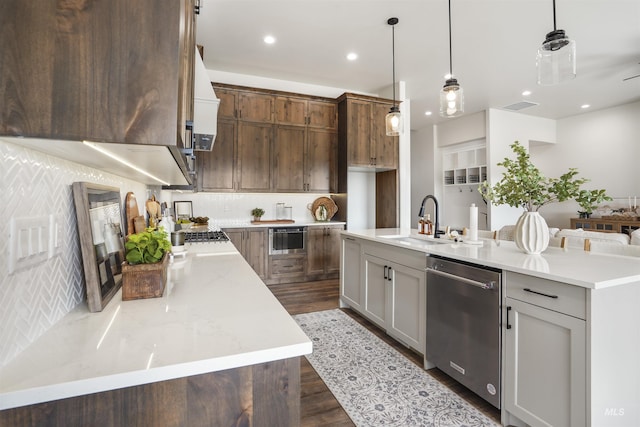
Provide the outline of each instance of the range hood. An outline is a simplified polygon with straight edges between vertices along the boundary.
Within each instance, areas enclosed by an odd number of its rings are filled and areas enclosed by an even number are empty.
[[[197,47],[196,48],[195,59],[194,82],[194,114],[193,123],[194,151],[211,151],[214,143],[217,131],[217,115],[220,100],[216,96],[207,72]]]

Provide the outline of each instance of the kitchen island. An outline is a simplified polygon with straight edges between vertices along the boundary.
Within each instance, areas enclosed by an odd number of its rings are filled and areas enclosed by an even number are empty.
[[[299,357],[312,351],[312,343],[229,241],[193,247],[184,255],[176,256],[169,266],[167,286],[163,298],[122,301],[119,292],[101,313],[90,313],[85,304],[81,304],[0,371],[0,425],[40,425],[46,420],[48,425],[211,425],[243,423],[254,425],[297,425],[299,416]]]
[[[416,230],[394,229],[343,231],[341,257],[341,304],[352,308],[387,331],[392,337],[424,354],[430,343],[425,339],[426,310],[436,302],[427,303],[426,257],[438,257],[501,271],[500,296],[500,324],[495,326],[500,336],[501,404],[502,424],[518,426],[552,426],[630,427],[640,425],[640,367],[637,362],[640,346],[640,259],[592,253],[577,249],[549,248],[540,255],[526,255],[510,241],[483,240],[480,246],[417,235]],[[468,315],[460,308],[459,317],[464,319]],[[432,367],[425,357],[425,367]]]

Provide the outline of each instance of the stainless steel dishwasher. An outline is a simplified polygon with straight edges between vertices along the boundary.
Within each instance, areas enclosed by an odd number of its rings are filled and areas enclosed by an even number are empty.
[[[500,308],[501,280],[501,270],[430,256],[427,260],[427,292],[426,359],[443,371],[497,408],[500,408],[501,312]]]

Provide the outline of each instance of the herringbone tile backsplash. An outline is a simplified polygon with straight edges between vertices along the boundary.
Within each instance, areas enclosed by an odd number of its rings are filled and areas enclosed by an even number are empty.
[[[119,187],[123,199],[128,191],[133,191],[140,203],[147,199],[147,187],[143,184],[51,156],[0,140],[0,193],[3,199],[0,208],[0,288],[0,367],[5,365],[71,310],[85,299],[84,281],[71,184],[76,181],[84,181]],[[8,274],[10,219],[46,215],[60,215],[62,222],[62,250],[60,254],[34,266]]]

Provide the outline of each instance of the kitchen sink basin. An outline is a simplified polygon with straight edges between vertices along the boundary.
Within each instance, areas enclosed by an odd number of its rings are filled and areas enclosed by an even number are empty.
[[[418,236],[394,235],[389,235],[387,236],[378,236],[381,238],[390,240],[411,246],[429,246],[449,243],[449,241],[445,239],[441,239],[429,238],[426,237],[422,238]]]

